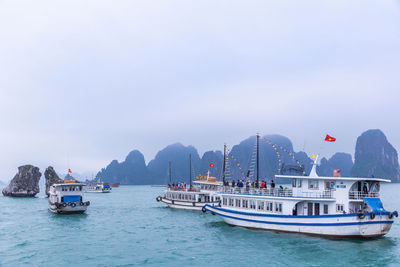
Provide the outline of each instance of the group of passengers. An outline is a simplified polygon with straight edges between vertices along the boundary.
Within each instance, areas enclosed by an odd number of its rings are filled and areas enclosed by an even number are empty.
[[[185,182],[181,182],[177,183],[173,182],[175,183],[170,183],[168,184],[168,188],[174,190],[178,191],[181,190],[186,190],[187,185],[186,184]]]
[[[226,181],[224,181],[222,185],[223,187],[223,191],[227,192],[230,188],[234,190],[235,191],[239,191],[243,192],[243,191],[247,192],[251,189],[268,189],[268,186],[266,181],[262,180],[261,183],[248,180],[246,181],[242,180],[238,180],[237,183],[234,179],[232,182]],[[270,189],[274,190],[276,185],[275,184],[273,180],[271,180],[270,185]],[[282,185],[281,187],[280,185],[280,189],[283,189]]]

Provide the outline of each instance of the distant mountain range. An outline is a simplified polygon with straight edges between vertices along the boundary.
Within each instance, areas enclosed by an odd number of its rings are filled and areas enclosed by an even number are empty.
[[[209,170],[211,176],[222,178],[223,155],[222,151],[207,151],[200,157],[195,147],[177,143],[168,146],[158,152],[154,159],[146,165],[143,154],[139,150],[134,150],[129,153],[124,161],[120,162],[114,160],[106,167],[97,173],[96,177],[111,183],[118,182],[122,184],[166,184],[168,180],[168,162],[172,161],[172,181],[184,181],[188,183],[190,174],[189,163],[189,153],[192,158],[192,177],[199,175],[206,175]],[[336,153],[330,159],[322,158],[317,168],[317,173],[322,176],[332,176],[334,169],[342,169],[342,176],[370,177],[372,176],[392,179],[393,182],[400,182],[400,173],[397,152],[388,141],[381,130],[368,130],[357,139],[354,164],[351,154],[345,153]],[[294,152],[292,143],[289,138],[279,135],[267,135],[260,138],[260,179],[273,179],[274,176],[283,165],[303,166],[307,175],[312,167],[312,160],[304,151]],[[237,179],[248,176],[254,178],[255,149],[256,137],[252,136],[233,146],[227,157],[228,168],[227,179]],[[214,166],[210,167],[211,162]]]

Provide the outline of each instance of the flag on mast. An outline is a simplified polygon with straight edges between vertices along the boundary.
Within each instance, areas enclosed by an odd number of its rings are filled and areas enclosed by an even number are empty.
[[[325,138],[325,141],[330,142],[335,142],[336,140],[337,139],[327,134]]]
[[[71,169],[68,169],[68,173],[72,173]]]

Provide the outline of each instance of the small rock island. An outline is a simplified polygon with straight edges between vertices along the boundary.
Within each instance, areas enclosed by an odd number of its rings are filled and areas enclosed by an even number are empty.
[[[7,187],[3,188],[2,193],[4,196],[17,197],[34,197],[40,191],[39,186],[39,182],[41,175],[39,168],[32,165],[26,165],[18,167],[18,172],[10,182],[10,183]]]

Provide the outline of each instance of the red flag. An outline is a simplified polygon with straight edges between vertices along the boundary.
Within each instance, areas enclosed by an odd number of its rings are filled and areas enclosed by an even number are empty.
[[[335,142],[336,140],[337,139],[327,134],[325,138],[325,141],[330,142]]]
[[[71,173],[72,173],[71,169],[68,169],[68,172]]]
[[[214,164],[212,163],[210,163],[210,167],[214,167]]]

